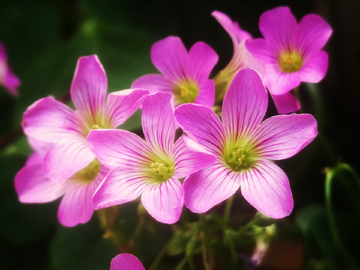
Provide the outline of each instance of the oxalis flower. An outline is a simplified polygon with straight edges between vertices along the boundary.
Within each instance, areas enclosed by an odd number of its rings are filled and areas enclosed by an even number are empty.
[[[43,160],[46,153],[51,145],[50,144],[35,140],[30,138],[29,141],[32,147],[35,151],[28,159],[25,165],[15,176],[15,188],[21,203],[45,203],[50,202],[62,197],[58,212],[58,219],[62,225],[71,227],[81,223],[85,223],[89,221],[94,211],[92,200],[93,195],[96,189],[109,170],[105,167],[100,165],[99,161],[95,159],[86,167],[77,172],[65,181],[60,183],[52,180],[46,175],[43,169]]]
[[[105,101],[107,89],[107,80],[105,72],[97,56],[93,55],[86,57],[81,57],[78,61],[70,92],[76,111],[74,111],[64,104],[54,99],[49,97],[38,100],[27,109],[23,117],[23,127],[25,134],[33,138],[47,142],[53,143],[53,145],[44,157],[44,170],[50,179],[57,181],[64,181],[78,171],[87,166],[95,159],[95,155],[90,150],[85,141],[87,134],[94,129],[110,129],[115,128],[121,124],[139,108],[144,94],[148,94],[148,91],[139,89],[126,90],[110,93]]]
[[[313,14],[305,15],[297,25],[296,20],[288,7],[280,7],[266,12],[261,15],[259,23],[259,27],[265,39],[246,40],[245,44],[248,50],[260,61],[264,64],[266,70],[265,83],[273,97],[276,107],[280,113],[284,113],[293,112],[299,109],[299,102],[288,92],[296,87],[302,82],[316,83],[323,79],[326,73],[328,65],[328,55],[321,49],[332,34],[332,30],[328,24],[319,16]]]
[[[170,101],[172,95],[165,93],[156,93],[145,98],[142,104],[142,126],[146,141],[135,134],[124,130],[92,130],[88,136],[87,142],[101,163],[112,169],[99,187],[93,198],[95,209],[103,208],[128,202],[134,200],[141,195],[141,202],[152,217],[160,222],[171,224],[179,220],[183,205],[184,197],[184,189],[179,179],[184,178],[214,162],[216,158],[197,144],[183,135],[174,144],[175,134],[175,121]]]
[[[202,42],[195,43],[188,52],[179,37],[168,37],[152,45],[151,51],[151,59],[156,68],[163,74],[151,74],[145,75],[139,78],[132,83],[131,87],[136,88],[145,88],[152,92],[166,92],[173,95],[173,102],[175,106],[185,103],[194,103],[201,104],[208,107],[212,107],[214,100],[214,81],[208,78],[212,69],[218,61],[218,57],[214,50],[206,44]]]
[[[7,57],[6,50],[3,44],[0,41],[0,85],[4,86],[12,95],[17,96],[18,94],[17,88],[20,86],[20,81],[18,77],[12,72],[8,65],[7,61]]]
[[[208,108],[193,104],[185,104],[178,107],[175,112],[175,117],[186,133],[192,135],[208,151],[217,157],[217,161],[213,164],[202,170],[189,176],[184,182],[185,196],[185,205],[192,211],[198,213],[205,212],[215,205],[229,198],[241,187],[241,193],[248,202],[259,211],[272,218],[281,218],[290,214],[293,207],[293,200],[287,176],[277,165],[270,160],[279,160],[288,158],[297,153],[312,141],[317,134],[317,123],[313,116],[306,114],[279,115],[267,119],[261,123],[266,112],[268,101],[268,95],[260,77],[253,69],[241,69],[234,78],[225,96],[222,109],[222,121]]]
[[[122,253],[113,258],[111,262],[110,270],[145,270],[144,266],[143,265],[138,258],[131,254],[126,253]]]

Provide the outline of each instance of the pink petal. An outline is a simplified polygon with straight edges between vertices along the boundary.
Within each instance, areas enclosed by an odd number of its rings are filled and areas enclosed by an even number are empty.
[[[43,168],[43,164],[41,162],[33,163],[30,162],[17,173],[15,177],[15,188],[17,193],[19,197],[20,202],[25,203],[44,203],[53,201],[60,197],[64,194],[66,190],[63,184],[55,182],[49,179],[44,172]]]
[[[147,89],[150,93],[161,92],[166,92],[172,94],[173,92],[173,83],[167,78],[162,75],[158,74],[149,74],[140,77],[133,82],[131,86],[131,88],[142,88]]]
[[[303,17],[299,23],[296,33],[296,47],[300,49],[300,50],[305,56],[313,52],[318,52],[326,43],[332,34],[332,30],[328,23],[319,16],[312,14],[310,14]]]
[[[216,157],[207,152],[201,146],[184,135],[182,135],[176,142],[174,148],[174,153],[175,167],[174,176],[178,178],[183,178],[189,176],[189,175],[198,171],[212,164],[216,161]]]
[[[296,154],[311,142],[317,136],[317,123],[314,117],[309,114],[293,114],[289,115],[279,115],[267,119],[260,125],[258,133],[255,135],[258,139],[259,149],[263,158],[270,159],[279,160],[288,158]]]
[[[305,82],[316,83],[322,80],[324,77],[326,73],[328,66],[328,56],[326,52],[322,51],[319,51],[312,54],[308,55],[304,63],[304,64],[298,72],[297,72],[301,81]]]
[[[141,199],[142,203],[151,216],[158,221],[164,223],[168,224],[172,224],[178,221],[180,217],[182,210],[184,202],[184,190],[179,180],[174,177],[172,177],[164,182],[160,184],[153,184],[146,189],[143,193]]]
[[[85,142],[84,138],[71,137],[66,140],[60,141],[59,143],[52,146],[46,155],[44,159],[44,170],[48,177],[54,180],[59,182],[63,181],[67,179],[75,173],[89,164],[95,157]]]
[[[71,87],[71,92],[70,92],[72,100],[77,110],[78,110],[86,117],[90,117],[95,123],[96,114],[102,110],[104,103],[107,91],[107,80],[106,76],[105,71],[96,54],[89,56],[79,57]]]
[[[198,95],[196,98],[194,103],[202,105],[206,107],[210,108],[213,106],[215,98],[215,88],[214,81],[209,79],[210,80],[205,80],[200,86]]]
[[[93,204],[95,209],[99,209],[121,204],[134,200],[140,196],[147,184],[147,180],[141,172],[136,168],[116,167],[110,171],[106,177],[96,191],[93,197]]]
[[[25,134],[38,140],[55,143],[62,139],[75,134],[79,134],[81,129],[74,112],[66,105],[52,98],[43,98],[32,104],[25,112],[23,116],[23,129]]]
[[[257,59],[264,64],[271,63],[277,63],[277,61],[276,56],[277,58],[276,52],[272,51],[269,46],[267,41],[263,39],[249,39],[245,41],[245,43],[246,49]]]
[[[284,73],[280,71],[278,72],[267,73],[265,80],[266,85],[268,88],[271,94],[276,95],[281,95],[286,93],[298,86],[300,85],[300,83],[299,72],[289,73]]]
[[[176,81],[177,80],[185,77],[187,57],[187,51],[182,42],[180,38],[171,36],[164,39],[155,43],[151,49],[151,60],[158,70],[172,81]]]
[[[224,130],[222,124],[219,119],[217,115],[210,109],[206,107],[200,105],[194,104],[183,104],[176,109],[174,114],[176,119],[186,133],[195,137],[198,142],[208,151],[213,154],[218,154],[222,153],[224,136]]]
[[[154,150],[159,150],[169,156],[171,155],[173,147],[175,136],[175,120],[173,114],[173,110],[170,101],[172,96],[170,94],[162,93],[158,92],[145,98],[142,105],[142,124],[143,132],[147,142],[152,146]]]
[[[255,71],[250,69],[241,69],[235,76],[229,86],[224,98],[222,110],[222,117],[223,123],[226,128],[228,134],[236,139],[245,135],[253,131],[258,126],[265,115],[268,103],[268,95],[259,74]]]
[[[211,71],[214,67],[218,60],[218,56],[214,50],[208,45],[202,42],[196,42],[191,48],[188,55],[188,60],[187,64],[189,77],[193,79],[198,83],[201,84],[208,79]]]
[[[143,100],[144,95],[148,94],[148,90],[138,89],[131,89],[127,90],[124,90],[111,93],[107,96],[106,105],[106,110],[105,117],[108,117],[112,124],[113,128],[115,128],[126,121],[140,106]]]
[[[142,264],[134,255],[126,253],[122,253],[113,258],[111,262],[110,270],[145,270],[144,266]]]
[[[300,104],[299,102],[291,92],[287,92],[287,93],[280,95],[272,95],[272,97],[276,107],[279,114],[284,114],[294,112],[300,109]]]
[[[152,161],[148,160],[151,150],[144,140],[135,134],[125,130],[92,130],[87,137],[87,143],[92,151],[99,160],[101,164],[111,169],[120,166],[124,167],[133,166],[139,166],[142,164],[147,164]]]
[[[38,153],[43,157],[44,157],[53,144],[48,142],[38,140],[34,138],[28,136],[27,138],[30,145],[33,150]]]
[[[15,96],[18,96],[18,92],[17,89],[20,85],[21,84],[20,80],[10,69],[8,67],[3,80],[2,83],[7,90],[9,90],[10,93]]]
[[[293,200],[288,179],[286,175],[277,165],[270,161],[266,160],[261,160],[256,166],[249,170],[243,173],[241,185],[241,192],[245,199],[255,208],[262,213],[272,218],[282,218],[289,215],[293,208]]]
[[[42,171],[43,169],[43,161],[44,157],[38,153],[35,152],[30,155],[26,161],[25,166],[35,164],[41,163]]]
[[[239,189],[240,185],[239,174],[234,172],[228,168],[221,162],[218,162],[205,169],[193,174],[186,178],[184,183],[185,197],[185,206],[195,213],[204,213],[214,206],[222,202],[230,197]]]

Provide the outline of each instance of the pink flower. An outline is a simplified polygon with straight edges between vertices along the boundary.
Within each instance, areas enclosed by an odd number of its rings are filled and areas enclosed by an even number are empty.
[[[134,255],[126,253],[122,253],[113,258],[111,262],[110,270],[145,270],[144,266],[142,264]]]
[[[195,43],[188,53],[179,37],[168,37],[152,45],[151,51],[151,59],[156,68],[164,75],[156,74],[149,74],[141,77],[134,81],[131,87],[136,88],[146,88],[152,93],[160,91],[169,93],[174,96],[173,103],[177,106],[184,103],[193,103],[201,104],[208,107],[212,107],[214,100],[214,81],[208,78],[212,69],[218,61],[218,57],[211,47],[204,43],[200,42]]]
[[[259,23],[259,27],[265,39],[246,40],[246,48],[258,59],[264,64],[266,70],[265,83],[273,97],[275,103],[279,112],[282,113],[292,112],[299,109],[299,102],[288,92],[298,86],[302,82],[316,83],[323,79],[326,73],[328,65],[328,55],[321,49],[332,34],[332,30],[328,24],[319,16],[313,14],[305,15],[297,25],[296,20],[288,7],[280,7],[266,12],[261,15]]]
[[[229,198],[241,187],[242,194],[247,201],[259,211],[273,218],[281,218],[290,214],[293,207],[293,200],[287,176],[276,164],[268,159],[279,160],[289,158],[297,153],[312,141],[317,134],[317,128],[316,120],[309,114],[280,115],[269,118],[261,123],[266,111],[268,102],[268,95],[260,77],[256,72],[250,69],[242,69],[235,76],[229,87],[224,99],[222,111],[222,121],[208,108],[193,104],[185,104],[176,108],[175,117],[186,133],[192,134],[205,149],[217,157],[217,161],[213,164],[202,170],[189,176],[184,182],[185,196],[185,206],[194,212],[201,213],[205,212],[215,205]]]
[[[138,109],[142,101],[143,95],[148,93],[147,91],[138,89],[120,91],[109,94],[105,102],[107,87],[107,80],[105,72],[97,56],[93,55],[79,58],[71,87],[71,97],[76,109],[75,113],[71,108],[54,99],[49,97],[38,100],[27,109],[23,117],[23,128],[25,133],[30,137],[43,141],[52,143],[53,145],[44,157],[44,171],[50,179],[57,181],[62,181],[67,179],[76,172],[87,166],[95,159],[95,155],[91,151],[87,145],[85,140],[88,133],[94,129],[110,129],[115,128],[121,124]]]
[[[43,169],[43,162],[44,156],[51,145],[30,138],[29,142],[36,152],[31,155],[27,161],[25,166],[15,175],[15,188],[21,203],[43,203],[50,202],[62,197],[58,212],[58,219],[62,225],[71,227],[81,223],[85,223],[89,221],[94,211],[92,203],[92,197],[96,189],[109,170],[100,164],[98,160],[94,159],[89,165],[73,175],[67,180],[61,183],[51,180],[45,173]]]
[[[183,135],[174,144],[175,134],[175,121],[170,103],[171,95],[164,93],[156,93],[145,98],[142,105],[142,126],[146,141],[135,134],[124,130],[94,130],[88,135],[87,142],[101,163],[112,169],[99,187],[93,198],[95,209],[103,208],[128,202],[134,200],[141,195],[142,203],[152,217],[160,222],[171,224],[177,222],[182,210],[184,198],[184,188],[179,180],[207,166],[215,161],[215,157],[205,151],[200,146]]]
[[[6,50],[3,44],[0,41],[0,85],[2,85],[13,95],[18,97],[18,93],[17,89],[20,85],[20,81],[18,77],[12,72],[7,63],[7,57]]]

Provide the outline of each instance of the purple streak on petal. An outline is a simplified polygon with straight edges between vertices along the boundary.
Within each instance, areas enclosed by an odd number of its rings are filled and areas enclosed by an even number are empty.
[[[272,95],[273,100],[277,109],[278,113],[281,114],[291,113],[296,111],[300,109],[300,104],[299,102],[291,92],[287,92],[287,93],[280,95]]]
[[[42,171],[43,169],[43,161],[44,157],[38,153],[35,152],[30,155],[26,161],[25,166],[28,166],[29,165],[41,163]]]
[[[180,217],[182,210],[184,202],[184,190],[182,185],[179,180],[174,177],[172,177],[164,182],[160,184],[153,184],[147,187],[144,191],[141,197],[142,203],[151,216],[158,221],[164,223],[168,224],[172,224],[178,221]]]
[[[229,86],[224,98],[222,110],[222,119],[228,135],[237,139],[253,131],[258,126],[265,115],[268,103],[268,95],[259,74],[253,70],[249,69],[241,69],[235,76]]]
[[[214,81],[210,79],[202,83],[199,88],[199,92],[196,98],[194,103],[202,105],[206,107],[210,108],[213,106],[215,98],[215,88]]]
[[[311,142],[317,136],[317,123],[314,117],[309,114],[293,114],[289,115],[279,115],[266,119],[260,126],[256,135],[255,135],[257,139],[262,158],[279,160],[288,158],[296,154]]]
[[[106,105],[106,110],[105,117],[109,117],[109,119],[112,124],[113,128],[115,128],[126,121],[140,106],[143,100],[144,95],[148,94],[148,90],[138,89],[130,89],[128,90],[124,90],[111,93],[107,96]]]
[[[265,78],[266,87],[267,86],[271,94],[277,95],[281,95],[286,93],[298,86],[300,85],[300,83],[299,72],[290,73],[276,72],[268,72]]]
[[[36,139],[44,141],[56,143],[60,140],[76,134],[80,134],[81,129],[75,113],[66,105],[52,98],[43,98],[32,104],[25,112],[23,116],[23,129],[25,134]]]
[[[277,165],[270,161],[266,160],[261,160],[257,165],[243,174],[241,185],[241,192],[245,199],[255,208],[262,213],[273,218],[282,218],[289,215],[293,208],[293,200],[288,179],[286,175]]]
[[[189,175],[198,171],[212,164],[216,161],[216,157],[207,152],[204,148],[184,135],[182,135],[176,142],[174,148],[174,155],[175,167],[174,176],[178,178],[183,178],[189,176]]]
[[[15,179],[15,188],[17,193],[19,197],[20,202],[25,203],[44,203],[53,201],[60,197],[64,194],[66,190],[63,184],[55,182],[49,179],[44,172],[42,163],[37,162],[37,163],[28,164],[24,167],[16,174]]]
[[[149,160],[150,152],[151,151],[147,143],[137,135],[125,130],[92,130],[87,137],[87,143],[92,151],[102,164],[110,169],[120,166],[126,167],[129,166],[138,166],[148,165],[154,161]]]
[[[83,138],[72,137],[67,140],[60,141],[59,143],[52,146],[46,155],[44,159],[44,170],[48,177],[54,180],[59,182],[63,181],[67,179],[75,173],[89,164],[96,156],[93,154]]]
[[[40,155],[44,157],[53,144],[45,141],[41,141],[34,138],[28,136],[27,138],[31,148],[36,152],[40,154]]]
[[[167,78],[162,75],[158,74],[149,74],[142,76],[137,79],[132,83],[131,88],[142,88],[146,89],[151,93],[160,92],[164,92],[168,93],[173,94],[173,83]]]
[[[211,71],[217,62],[218,60],[218,56],[214,50],[208,45],[202,42],[196,42],[191,48],[188,55],[188,60],[187,64],[188,70],[188,76],[193,79],[200,84],[208,79]]]
[[[92,117],[95,121],[96,114],[102,110],[104,103],[107,91],[107,80],[106,76],[105,71],[96,54],[90,56],[85,56],[78,59],[77,65],[71,87],[71,92],[70,92],[72,100],[77,110],[79,110],[83,115],[87,117]]]
[[[194,104],[184,104],[175,109],[175,117],[178,122],[182,127],[184,131],[193,135],[200,144],[205,147],[206,150],[213,154],[220,154],[222,153],[224,137],[224,130],[222,124],[219,119],[217,115],[210,109],[206,107],[200,105]]]
[[[110,171],[104,180],[100,185],[96,191],[93,197],[93,204],[95,209],[99,209],[121,204],[134,200],[140,196],[147,184],[147,180],[138,168],[116,167]]]
[[[195,213],[204,213],[214,206],[222,202],[230,197],[239,189],[240,185],[239,174],[232,171],[221,162],[218,162],[205,169],[193,174],[186,178],[184,183],[185,197],[185,206]]]
[[[313,83],[317,83],[323,79],[326,73],[328,66],[328,56],[326,52],[322,51],[317,51],[319,52],[315,52],[310,55],[308,55],[301,69],[297,72],[301,81]]]
[[[111,262],[110,270],[145,270],[144,266],[142,264],[134,255],[126,253],[122,253],[113,258]]]
[[[159,150],[164,153],[170,157],[173,150],[173,146],[175,137],[175,121],[170,101],[172,97],[170,94],[162,93],[158,92],[145,98],[142,105],[142,124],[143,132],[147,142],[152,146],[154,150]]]
[[[314,14],[310,14],[303,17],[299,23],[298,27],[297,27],[295,43],[296,48],[300,50],[305,56],[314,52],[318,52],[326,43],[332,34],[332,30],[328,23],[320,17]]]
[[[178,79],[185,78],[186,76],[187,51],[180,38],[171,36],[157,42],[152,46],[151,51],[151,60],[158,70],[172,81],[177,81]]]

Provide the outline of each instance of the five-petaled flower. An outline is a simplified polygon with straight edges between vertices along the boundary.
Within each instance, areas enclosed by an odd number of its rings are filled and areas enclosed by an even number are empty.
[[[267,119],[261,123],[266,111],[268,103],[268,95],[260,77],[253,69],[241,69],[234,78],[224,98],[221,122],[214,112],[204,106],[193,104],[185,104],[178,107],[175,111],[175,117],[186,133],[191,134],[208,151],[217,157],[217,161],[205,169],[191,175],[184,181],[185,197],[185,206],[194,212],[201,213],[205,212],[215,205],[229,198],[241,187],[241,192],[245,199],[259,211],[273,218],[281,218],[290,214],[293,207],[293,200],[288,179],[286,175],[276,164],[269,160],[279,160],[288,158],[297,153],[312,141],[317,134],[317,123],[313,116],[306,114],[279,115]]]
[[[279,7],[261,14],[259,23],[259,27],[265,39],[246,40],[245,44],[248,50],[260,61],[264,64],[266,72],[264,79],[265,83],[273,97],[276,107],[280,113],[284,113],[293,112],[299,109],[299,103],[289,91],[300,85],[300,82],[305,82],[316,83],[323,79],[326,73],[328,65],[328,57],[327,53],[321,50],[331,35],[332,31],[331,27],[319,16],[313,14],[305,15],[297,25],[296,20],[288,7]]]
[[[209,79],[210,72],[218,61],[218,57],[214,50],[206,44],[202,42],[195,43],[188,52],[179,37],[168,37],[152,45],[151,51],[151,59],[156,68],[164,75],[156,74],[150,74],[142,76],[133,82],[131,88],[145,88],[152,92],[166,92],[173,95],[173,101],[175,106],[185,103],[197,103],[211,108],[214,102],[214,84],[213,80]]]
[[[111,170],[94,194],[93,200],[95,209],[103,208],[124,203],[134,200],[141,195],[142,203],[152,217],[161,222],[171,224],[178,221],[183,207],[184,199],[184,188],[179,179],[185,178],[195,172],[215,162],[215,157],[205,151],[202,147],[183,135],[174,143],[176,126],[171,105],[171,94],[158,92],[145,98],[142,104],[142,124],[145,140],[135,134],[125,130],[92,130],[87,138],[87,142],[100,162]]]
[[[7,61],[7,57],[6,50],[3,44],[0,41],[0,85],[3,85],[12,95],[17,96],[18,94],[17,88],[20,86],[20,81],[18,77],[12,72],[8,65]]]

